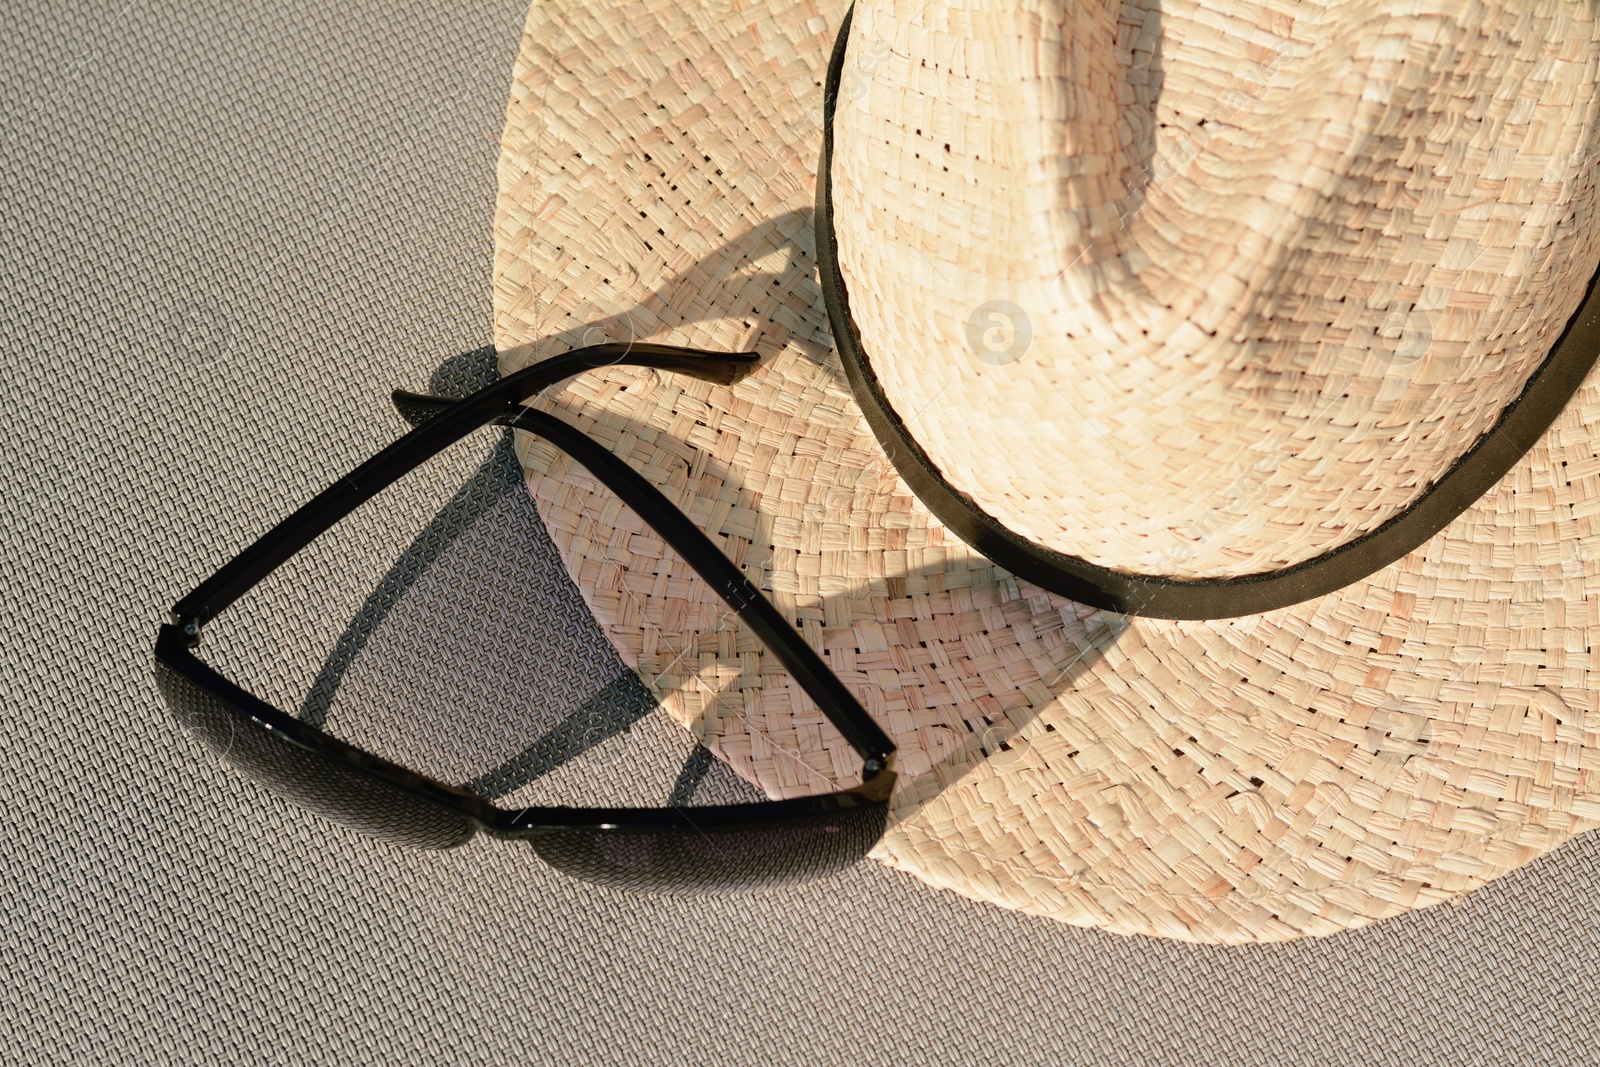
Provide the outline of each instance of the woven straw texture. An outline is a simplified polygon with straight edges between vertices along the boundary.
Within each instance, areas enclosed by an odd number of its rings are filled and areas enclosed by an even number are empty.
[[[938,887],[1065,922],[1205,942],[1269,941],[1336,931],[1457,897],[1600,822],[1600,700],[1590,650],[1599,621],[1600,381],[1590,380],[1541,441],[1496,488],[1421,549],[1366,580],[1306,605],[1236,621],[1181,623],[1103,615],[1014,580],[956,540],[915,501],[869,433],[832,354],[814,274],[809,222],[823,64],[842,10],[784,3],[692,7],[642,0],[603,6],[543,3],[530,10],[503,137],[496,233],[495,329],[505,372],[576,343],[635,338],[762,353],[761,370],[730,389],[625,367],[581,378],[539,401],[610,445],[703,526],[797,626],[897,741],[902,782],[879,858]],[[841,738],[691,570],[579,467],[523,434],[517,447],[541,512],[576,584],[622,655],[697,738],[773,797],[815,792],[854,780],[860,769]]]
[[[67,1],[0,7],[1,343],[5,483],[0,499],[0,804],[8,828],[0,848],[0,1062],[21,1065],[411,1064],[1022,1065],[1253,1063],[1406,1067],[1591,1066],[1600,937],[1600,834],[1589,834],[1463,900],[1329,939],[1231,949],[1111,936],[977,904],[871,862],[823,883],[758,894],[680,899],[617,893],[554,875],[523,850],[483,841],[447,854],[400,850],[308,816],[230,771],[173,728],[150,676],[150,640],[173,597],[405,428],[385,400],[390,387],[468,390],[489,374],[495,161],[525,1],[139,3],[128,8]],[[568,778],[592,801],[661,803],[691,751],[689,738],[640,694],[566,577],[508,449],[488,433],[396,488],[411,504],[322,547],[202,650],[294,708],[328,701],[324,662],[346,663],[328,726],[450,775]],[[754,792],[714,762],[699,790],[732,797]]]
[[[1131,14],[1113,0],[862,0],[851,36],[853,70],[835,115],[834,206],[840,263],[865,351],[889,401],[946,479],[1004,525],[1033,541],[1112,569],[1187,578],[1250,575],[1304,561],[1356,538],[1405,508],[1493,423],[1561,333],[1600,257],[1595,175],[1600,136],[1600,21],[1588,0],[1161,3]]]

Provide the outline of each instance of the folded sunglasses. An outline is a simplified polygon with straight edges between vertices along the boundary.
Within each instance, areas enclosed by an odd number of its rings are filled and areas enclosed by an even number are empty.
[[[439,849],[460,846],[480,831],[498,838],[526,840],[545,862],[579,879],[631,889],[666,892],[699,892],[798,883],[833,873],[861,859],[882,836],[894,781],[892,741],[794,628],[697,527],[639,474],[603,446],[559,418],[522,406],[544,389],[575,374],[616,365],[641,366],[729,385],[753,370],[758,357],[639,343],[589,345],[543,361],[459,399],[394,391],[394,404],[415,428],[294,512],[172,606],[171,621],[159,627],[154,653],[158,684],[173,716],[223,760],[279,795],[344,826],[402,845]],[[194,655],[202,627],[341,519],[450,445],[490,423],[536,433],[590,471],[684,558],[778,659],[864,761],[861,785],[818,796],[733,805],[650,808],[498,807],[477,794],[422,774],[331,736],[243,689]]]

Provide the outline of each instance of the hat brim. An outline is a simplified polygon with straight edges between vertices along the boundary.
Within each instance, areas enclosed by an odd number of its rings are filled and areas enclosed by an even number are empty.
[[[912,494],[866,424],[833,351],[816,274],[811,222],[827,57],[847,4],[611,2],[533,4],[517,61],[500,159],[494,292],[496,341],[506,372],[579,344],[632,339],[762,353],[760,370],[730,388],[625,367],[580,378],[538,402],[610,446],[684,509],[773,600],[896,740],[901,784],[877,858],[967,896],[1081,925],[1209,942],[1265,941],[1332,932],[1457,896],[1600,824],[1600,707],[1591,651],[1600,623],[1600,379],[1592,374],[1546,433],[1494,488],[1420,548],[1368,578],[1304,604],[1227,621],[1167,621],[1106,614],[1016,580],[950,534]],[[531,491],[570,573],[610,639],[678,721],[774,798],[818,792],[856,781],[860,769],[849,748],[692,572],[589,474],[524,434],[517,440]]]

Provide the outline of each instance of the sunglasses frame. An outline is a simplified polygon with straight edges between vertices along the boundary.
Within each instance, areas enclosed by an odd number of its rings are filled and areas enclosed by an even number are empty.
[[[284,519],[172,606],[171,621],[160,626],[153,652],[157,661],[231,713],[233,730],[260,730],[336,765],[328,770],[352,771],[466,821],[471,830],[504,839],[528,839],[563,831],[627,834],[685,834],[804,825],[873,807],[885,814],[895,779],[893,742],[818,655],[753,583],[663,494],[609,450],[560,418],[522,406],[547,387],[579,373],[620,365],[647,367],[731,386],[759,362],[756,353],[721,353],[644,343],[609,343],[579,348],[532,365],[459,400],[395,390],[392,401],[414,428]],[[555,445],[606,485],[688,563],[782,663],[864,762],[861,785],[816,796],[744,804],[651,808],[534,806],[515,811],[497,806],[477,794],[430,777],[341,740],[278,709],[240,687],[194,655],[202,627],[337,522],[453,443],[491,423],[531,432]]]

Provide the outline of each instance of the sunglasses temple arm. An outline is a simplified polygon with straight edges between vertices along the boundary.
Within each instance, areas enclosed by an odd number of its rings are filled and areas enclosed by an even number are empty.
[[[581,431],[554,416],[527,407],[495,420],[546,439],[590,471],[678,552],[776,656],[865,762],[866,778],[886,768],[896,746],[828,666],[774,606],[685,514],[629,465]]]
[[[634,343],[587,346],[542,361],[499,380],[466,397],[396,441],[284,519],[173,606],[172,618],[190,644],[198,642],[199,629],[313,540],[386,487],[471,432],[498,419],[544,388],[581,372],[616,365],[650,366],[728,385],[751,371],[759,359],[755,353],[722,353],[660,345]]]

